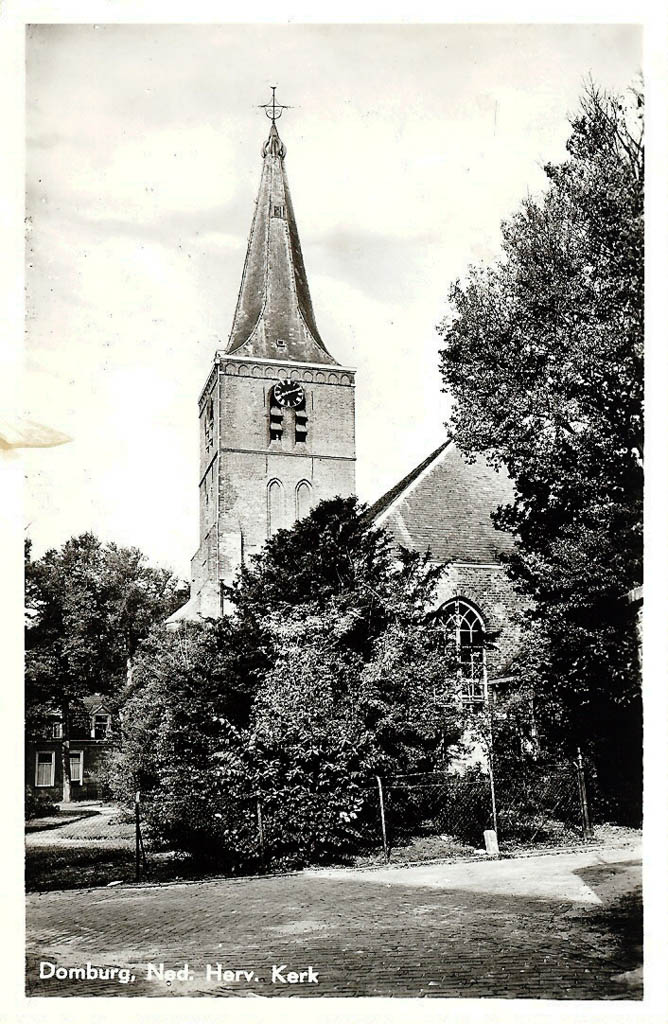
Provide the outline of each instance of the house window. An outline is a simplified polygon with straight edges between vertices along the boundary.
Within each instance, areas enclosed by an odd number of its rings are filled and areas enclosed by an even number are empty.
[[[83,751],[70,751],[69,757],[70,775],[70,781],[74,784],[81,784],[83,776]]]
[[[98,713],[93,716],[93,724],[91,734],[92,738],[99,740],[107,738],[110,732],[110,715],[106,713]]]
[[[486,700],[485,628],[481,614],[471,605],[460,597],[446,603],[440,610],[439,617],[444,626],[451,649],[455,656],[462,685],[462,695],[466,703],[476,703]]]
[[[52,727],[51,732],[52,738],[57,739],[61,739],[63,736],[63,727],[62,722],[58,721],[52,723]]]
[[[38,751],[36,754],[35,787],[50,787],[54,785],[55,779],[55,751]]]

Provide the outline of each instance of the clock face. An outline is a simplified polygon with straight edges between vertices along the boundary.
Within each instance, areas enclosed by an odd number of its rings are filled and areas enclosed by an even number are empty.
[[[280,406],[291,408],[295,408],[301,404],[304,400],[304,392],[300,384],[296,382],[288,380],[277,383],[273,389],[273,394],[276,401]]]

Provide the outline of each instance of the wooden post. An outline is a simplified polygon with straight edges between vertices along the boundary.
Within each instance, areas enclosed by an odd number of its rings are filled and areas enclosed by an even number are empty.
[[[62,778],[62,802],[67,803],[71,802],[71,775],[69,755],[70,751],[69,706],[69,702],[65,701],[62,706],[61,712],[62,716],[62,733],[61,756]]]
[[[265,849],[264,834],[262,814],[260,797],[258,793],[256,797],[256,806],[258,829],[261,861],[264,865],[265,855]]]
[[[493,826],[494,834],[498,837],[497,811],[496,807],[494,774],[492,761],[490,757],[489,772],[491,803]]]
[[[581,810],[583,837],[585,840],[593,838],[593,832],[589,812],[586,789],[584,765],[580,747],[577,747],[577,753],[576,768]]]
[[[380,776],[376,776],[377,780],[379,795],[380,812],[383,843],[383,850],[385,862],[389,864],[389,848],[387,838],[386,824],[383,792],[382,783]]]
[[[483,657],[483,669],[484,697],[487,707],[487,711],[489,735],[488,762],[489,772],[491,804],[493,828],[497,843],[498,841],[498,828],[494,772],[494,728],[492,702],[490,698],[488,683],[486,662]]]
[[[141,868],[140,853],[141,849],[140,828],[140,793],[138,790],[135,795],[135,877],[135,881],[139,882],[141,878]]]

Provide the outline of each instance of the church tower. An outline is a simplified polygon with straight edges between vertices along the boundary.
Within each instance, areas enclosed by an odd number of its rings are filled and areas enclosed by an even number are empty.
[[[199,400],[200,440],[199,502],[200,520],[200,546],[192,561],[191,599],[174,618],[215,617],[222,612],[221,581],[230,583],[242,561],[259,550],[278,529],[290,527],[322,499],[355,494],[355,377],[353,369],[340,366],[328,351],[317,329],[284,163],[286,151],[275,124],[283,110],[274,100],[265,108],[272,125],[262,150],[263,166],[238,299],[227,347],[217,353]]]

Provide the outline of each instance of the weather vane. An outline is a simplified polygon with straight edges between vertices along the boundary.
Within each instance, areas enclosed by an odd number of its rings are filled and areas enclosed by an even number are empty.
[[[291,109],[288,105],[278,104],[277,105],[275,95],[277,86],[272,86],[272,102],[258,106],[265,111],[266,116],[272,120],[272,124],[275,125],[276,120],[281,117],[284,110],[287,109]]]

